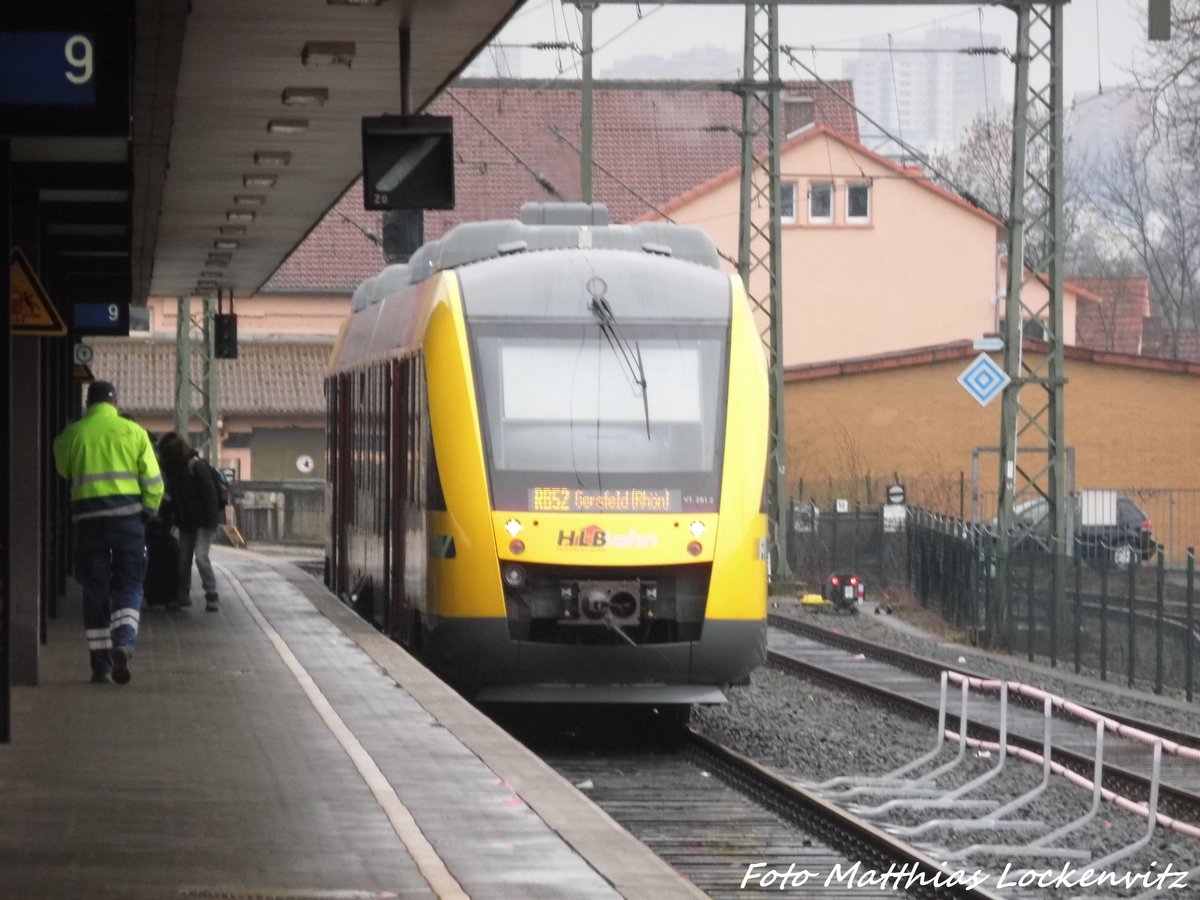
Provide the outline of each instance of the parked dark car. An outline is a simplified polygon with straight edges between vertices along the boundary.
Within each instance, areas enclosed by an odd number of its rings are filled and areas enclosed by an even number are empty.
[[[1119,495],[1116,499],[1116,525],[1080,525],[1080,497],[1073,497],[1072,518],[1076,553],[1082,558],[1107,562],[1113,565],[1124,567],[1152,559],[1157,551],[1157,543],[1153,535],[1152,524],[1146,514],[1132,498]],[[1049,526],[1047,501],[1041,497],[1015,505],[1014,514],[1024,533],[1017,546],[1023,550],[1033,545],[1048,549]],[[991,525],[997,526],[994,518]]]

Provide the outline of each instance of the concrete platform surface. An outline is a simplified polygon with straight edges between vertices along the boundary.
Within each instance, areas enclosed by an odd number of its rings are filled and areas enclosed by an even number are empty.
[[[77,590],[73,590],[50,625],[40,664],[41,685],[13,691],[13,743],[0,746],[0,898],[271,898],[341,900],[370,897],[583,898],[704,896],[575,789],[392,643],[346,609],[310,576],[291,564],[242,551],[214,549],[222,601],[219,613],[205,613],[197,584],[189,610],[144,610],[130,685],[91,684]]]

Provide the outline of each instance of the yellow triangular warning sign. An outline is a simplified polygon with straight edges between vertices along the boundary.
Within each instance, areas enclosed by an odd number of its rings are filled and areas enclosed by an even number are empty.
[[[37,278],[24,254],[15,247],[12,252],[10,271],[11,321],[11,333],[47,336],[60,336],[66,334],[66,325]]]

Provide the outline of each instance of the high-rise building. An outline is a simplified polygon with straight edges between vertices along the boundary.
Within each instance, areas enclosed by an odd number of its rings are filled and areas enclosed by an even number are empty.
[[[864,119],[859,120],[864,144],[890,157],[904,154],[888,134],[895,135],[924,153],[940,152],[953,144],[971,121],[988,110],[1005,109],[1003,71],[999,54],[955,52],[974,48],[1002,46],[998,35],[955,29],[938,29],[925,32],[922,36],[894,41],[890,47],[886,39],[861,43],[862,49],[871,51],[849,58],[843,64],[843,75],[854,82],[857,103],[863,111],[882,126],[882,131]]]

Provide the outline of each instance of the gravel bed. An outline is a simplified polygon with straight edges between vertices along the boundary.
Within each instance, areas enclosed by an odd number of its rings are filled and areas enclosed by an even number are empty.
[[[1124,682],[1100,681],[1097,673],[1082,667],[1079,677],[1074,674],[1072,661],[1060,662],[1057,671],[1038,663],[1031,664],[1023,657],[993,653],[949,641],[929,633],[917,633],[917,629],[896,617],[873,614],[874,604],[867,602],[862,614],[855,616],[822,614],[818,615],[802,609],[791,598],[772,598],[772,611],[801,618],[823,627],[952,664],[958,664],[983,673],[1011,680],[1017,680],[1084,703],[1200,735],[1200,703],[1187,704],[1182,693],[1158,695],[1125,687]]]
[[[878,775],[914,759],[933,747],[933,725],[864,698],[849,699],[844,692],[768,667],[755,672],[750,686],[731,689],[727,705],[695,708],[692,723],[701,732],[802,782],[812,783],[847,774]],[[1094,822],[1065,839],[1070,846],[1092,850],[1095,858],[1137,839],[1147,827],[1142,819],[1104,803]],[[1113,868],[1118,872],[1162,872],[1169,862],[1177,871],[1200,865],[1200,842],[1159,830],[1148,847]],[[1090,805],[1091,795],[1052,776],[1049,788],[1022,813],[1046,823],[1040,834],[1080,816]],[[1007,802],[1040,782],[1041,768],[1011,758],[1002,773],[974,796]],[[1012,832],[953,833],[941,830],[910,840],[918,845],[960,848],[977,843],[1020,843],[1023,839]],[[963,765],[942,777],[938,786],[955,787],[990,769],[996,760],[970,751]],[[1089,889],[1030,892],[1013,889],[1011,895],[1056,897],[1132,896],[1129,892]],[[994,888],[1006,861],[984,856],[953,863],[968,873],[978,869],[994,874],[987,885]],[[966,813],[898,811],[879,821],[900,825],[916,824],[936,817],[961,817]],[[1017,860],[1013,868],[1062,869],[1062,861],[1029,859]],[[1175,890],[1163,896],[1200,896],[1200,877],[1186,890]],[[951,759],[958,750],[956,746],[944,748],[939,762]]]

